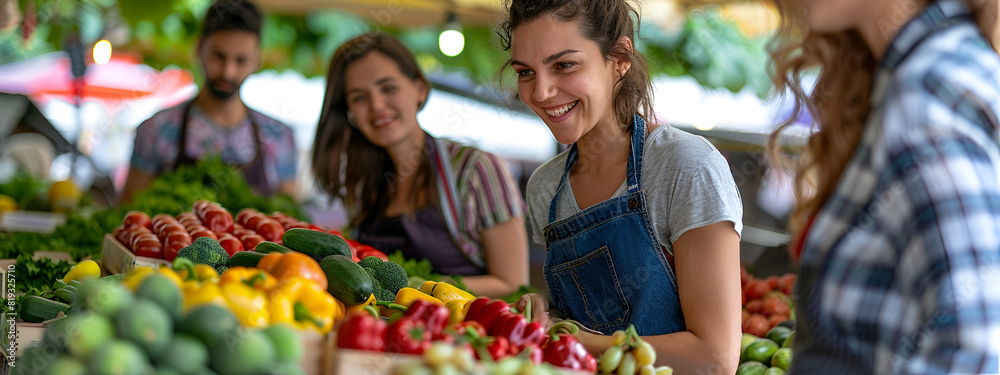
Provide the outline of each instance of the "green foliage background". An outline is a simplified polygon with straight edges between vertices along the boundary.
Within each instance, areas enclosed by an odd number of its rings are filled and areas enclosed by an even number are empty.
[[[0,32],[0,64],[19,60],[61,48],[68,32],[78,30],[85,45],[91,45],[111,30],[128,30],[128,43],[114,48],[141,54],[144,62],[158,69],[174,66],[188,69],[200,80],[201,71],[195,59],[194,47],[199,33],[200,20],[211,0],[18,0],[22,14],[33,8],[39,23],[27,39],[21,27]],[[308,77],[323,75],[329,59],[336,47],[354,35],[374,29],[382,29],[399,37],[416,55],[426,72],[462,73],[479,84],[492,86],[497,70],[508,55],[499,49],[494,29],[485,27],[463,27],[467,45],[462,54],[449,58],[438,51],[437,42],[439,28],[384,29],[378,23],[368,22],[353,14],[334,9],[321,9],[302,15],[266,14],[262,39],[263,69],[296,70]],[[765,72],[764,39],[748,39],[734,23],[722,17],[717,8],[710,7],[691,11],[680,31],[668,33],[647,22],[640,26],[640,39],[635,45],[648,56],[653,75],[692,76],[705,87],[738,91],[748,87],[762,98],[769,92],[770,84]]]

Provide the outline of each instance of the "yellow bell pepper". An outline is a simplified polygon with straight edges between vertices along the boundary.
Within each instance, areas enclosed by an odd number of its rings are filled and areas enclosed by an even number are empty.
[[[238,266],[231,268],[220,277],[220,283],[225,284],[233,282],[241,283],[261,291],[268,291],[272,289],[278,284],[278,280],[265,270]]]
[[[328,333],[332,328],[334,322],[343,318],[345,314],[345,306],[313,281],[299,277],[291,277],[281,281],[276,287],[269,292],[271,303],[271,323],[286,323],[301,329],[313,329],[322,334]]]
[[[345,309],[347,314],[351,314],[355,312],[364,310],[366,306],[376,306],[377,301],[374,295],[375,294],[371,294],[369,298],[363,303],[359,305],[353,306],[349,306]]]
[[[134,291],[138,288],[147,277],[154,274],[160,274],[172,281],[176,286],[181,287],[183,283],[180,277],[171,269],[165,266],[162,266],[156,269],[149,267],[137,267],[124,276],[122,283],[131,290]]]
[[[220,285],[221,292],[227,304],[242,325],[246,327],[257,328],[266,327],[270,322],[270,315],[268,299],[265,291],[256,289],[242,282],[225,282]]]
[[[67,273],[63,279],[64,282],[69,282],[74,280],[93,279],[97,279],[101,277],[101,270],[99,265],[94,260],[87,260],[77,264]]]
[[[446,304],[438,299],[419,290],[409,287],[404,287],[397,292],[395,302],[397,304],[408,307],[417,299],[423,299],[436,304],[443,306]]]
[[[141,266],[135,268],[124,276],[122,280],[122,284],[129,288],[130,290],[134,291],[138,288],[142,281],[154,272],[154,268]]]
[[[212,303],[221,306],[228,306],[227,301],[223,296],[220,286],[216,283],[208,282],[203,283],[192,280],[187,280],[182,287],[184,294],[184,312],[188,311],[193,308],[200,305]]]
[[[421,285],[421,290],[437,298],[446,304],[453,300],[464,300],[468,301],[473,300],[477,297],[453,285],[443,282],[439,282],[427,281]]]
[[[471,300],[454,299],[445,303],[445,305],[448,309],[450,313],[449,322],[452,323],[458,323],[464,321],[469,306],[471,306]]]
[[[166,277],[173,282],[179,287],[183,286],[183,282],[180,276],[173,270],[167,266],[161,265],[157,270],[158,273]]]

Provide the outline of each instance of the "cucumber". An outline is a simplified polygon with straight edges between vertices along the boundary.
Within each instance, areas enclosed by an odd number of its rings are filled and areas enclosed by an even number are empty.
[[[267,254],[254,251],[241,251],[233,254],[228,263],[229,268],[238,266],[247,267],[255,267],[261,258],[265,257]]]
[[[47,299],[37,296],[30,296],[21,303],[20,317],[23,321],[31,323],[40,323],[57,317],[60,312],[65,313],[69,311],[71,306],[67,304]]]
[[[266,254],[273,253],[287,253],[292,251],[292,250],[280,244],[275,243],[273,242],[265,241],[258,244],[253,250],[253,251]]]
[[[282,241],[285,246],[293,250],[306,254],[318,261],[332,255],[341,255],[350,258],[352,255],[349,245],[342,237],[332,234],[320,231],[302,228],[293,228],[286,231],[282,237]]]
[[[349,257],[341,255],[331,255],[324,258],[319,262],[322,269],[326,275],[328,280],[328,292],[334,297],[345,304],[351,306],[359,305],[367,301],[374,289],[371,279],[364,269]]]
[[[75,296],[77,292],[76,288],[67,285],[67,286],[57,289],[56,289],[54,293],[57,298],[68,304],[72,304],[75,300]]]

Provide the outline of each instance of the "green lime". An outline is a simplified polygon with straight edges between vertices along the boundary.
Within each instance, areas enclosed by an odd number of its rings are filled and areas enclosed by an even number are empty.
[[[747,362],[740,365],[737,370],[736,375],[763,375],[767,371],[768,367],[761,363],[754,361],[750,361],[752,362]]]
[[[741,357],[741,362],[743,361],[742,354],[745,350],[745,348],[755,341],[759,340],[760,338],[752,334],[747,333],[743,333],[741,339],[741,345],[740,349]]]
[[[785,370],[780,369],[782,368],[775,367],[771,367],[766,370],[764,374],[765,375],[781,375],[785,374]]]
[[[115,339],[109,341],[94,352],[89,362],[89,373],[96,374],[120,375],[137,374],[141,374],[146,373],[149,369],[149,364],[146,355],[141,348],[130,342]]]
[[[773,341],[769,339],[760,339],[750,344],[743,352],[743,358],[748,361],[755,361],[763,363],[770,363],[771,358],[775,352],[779,349],[779,346]]]
[[[41,374],[46,375],[50,374],[53,375],[83,375],[87,373],[87,368],[85,364],[78,359],[68,356],[60,356],[42,371]]]
[[[793,342],[794,335],[795,331],[791,331],[788,336],[782,344],[781,347],[784,348],[790,348]]]
[[[769,331],[765,337],[773,341],[779,345],[779,348],[783,344],[792,331],[790,328],[780,326],[776,326]]]
[[[788,370],[792,359],[792,350],[789,348],[781,348],[775,352],[772,358],[770,363],[772,367],[777,367],[783,370]]]
[[[289,363],[298,364],[304,354],[304,349],[300,335],[292,328],[286,325],[280,324],[274,324],[262,330],[270,339],[274,344],[276,351],[276,361],[282,363]]]

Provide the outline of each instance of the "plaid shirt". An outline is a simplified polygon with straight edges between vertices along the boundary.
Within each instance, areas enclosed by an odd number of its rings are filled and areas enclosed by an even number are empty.
[[[962,0],[938,0],[904,26],[889,48],[875,75],[871,110],[865,131],[831,198],[817,215],[805,239],[796,298],[799,322],[794,344],[795,356],[789,374],[997,374],[1000,360],[1000,136],[997,115],[1000,110],[1000,58],[981,35]]]

